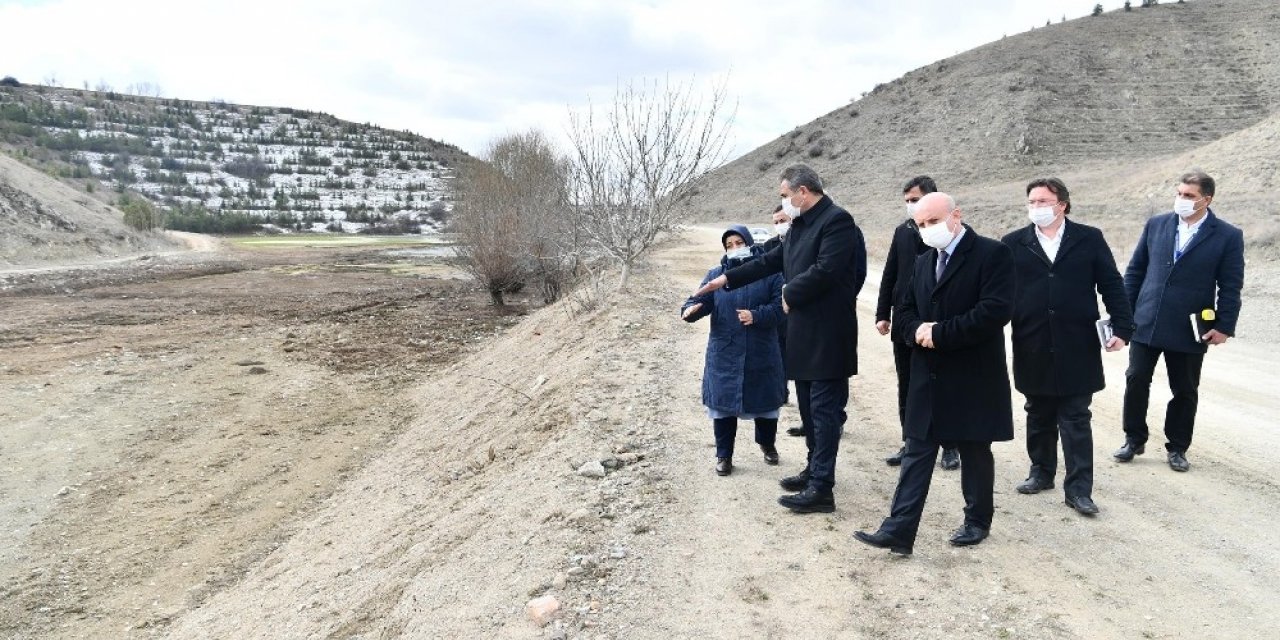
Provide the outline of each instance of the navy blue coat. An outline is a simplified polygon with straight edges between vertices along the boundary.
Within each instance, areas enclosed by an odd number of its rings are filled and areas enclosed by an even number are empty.
[[[1013,254],[1006,244],[979,235],[966,224],[966,230],[939,282],[934,275],[938,252],[932,248],[917,258],[904,302],[896,311],[902,326],[901,340],[912,348],[911,372],[907,399],[905,432],[908,437],[945,443],[960,441],[985,442],[1005,441],[1013,439],[1012,407],[1005,351],[1004,326],[1010,322],[1014,305],[1015,277]],[[932,332],[935,348],[925,348],[915,344],[914,335],[923,322],[936,322]]]
[[[1206,353],[1207,345],[1195,339],[1189,316],[1207,308],[1216,308],[1217,320],[1215,329],[1228,335],[1234,335],[1241,306],[1241,293],[1244,276],[1244,247],[1242,230],[1219,219],[1210,209],[1200,228],[1175,264],[1174,257],[1178,217],[1172,212],[1152,217],[1147,223],[1124,275],[1124,286],[1134,312],[1136,326],[1133,341],[1164,350],[1189,353]]]
[[[691,297],[681,306],[681,311],[699,302],[704,306],[684,320],[691,322],[710,315],[711,325],[706,352],[702,386],[702,402],[708,408],[725,413],[739,415],[767,413],[776,410],[785,402],[786,382],[778,329],[783,320],[781,297],[783,281],[781,275],[776,274],[745,286],[732,289],[721,289],[700,297]],[[722,258],[721,265],[710,270],[702,281],[703,285],[722,274],[725,269],[742,263]],[[753,325],[745,326],[739,320],[736,312],[740,309],[750,310],[753,316]],[[762,252],[754,249],[753,261]]]

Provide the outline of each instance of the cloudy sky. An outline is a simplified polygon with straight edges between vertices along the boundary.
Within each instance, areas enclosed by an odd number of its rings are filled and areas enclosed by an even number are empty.
[[[415,131],[479,154],[493,137],[534,127],[562,139],[569,109],[608,100],[619,81],[662,78],[724,84],[737,108],[730,141],[737,156],[849,102],[878,83],[893,80],[908,71],[998,38],[1089,13],[1096,0],[798,0],[766,2],[751,0],[644,0],[624,1],[550,0],[454,2],[395,0],[251,0],[0,0],[0,73],[32,84],[52,80],[64,86],[108,84],[119,90],[144,81],[159,86],[166,97],[295,107],[328,112],[344,119]],[[1102,0],[1106,10],[1118,8],[1121,0]]]

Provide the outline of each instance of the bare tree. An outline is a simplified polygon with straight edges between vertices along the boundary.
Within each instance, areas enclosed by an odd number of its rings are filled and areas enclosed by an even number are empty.
[[[546,302],[557,300],[571,275],[575,257],[571,240],[573,223],[566,220],[565,190],[568,161],[558,154],[541,132],[532,132],[503,136],[492,143],[480,161],[467,165],[455,181],[454,225],[461,237],[458,253],[471,273],[486,286],[495,305],[504,305],[503,294],[536,279]]]
[[[598,111],[594,105],[570,114],[569,135],[573,149],[573,198],[579,207],[583,232],[587,239],[621,266],[620,288],[626,286],[635,263],[653,244],[659,233],[673,229],[679,217],[679,205],[690,195],[697,179],[725,161],[725,142],[733,114],[726,112],[725,84],[714,85],[708,96],[703,96],[694,83],[674,83],[669,80],[620,84],[609,106]]]

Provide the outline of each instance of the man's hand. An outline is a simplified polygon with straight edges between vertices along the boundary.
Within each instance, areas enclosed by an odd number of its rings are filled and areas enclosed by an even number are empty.
[[[749,326],[753,324],[754,320],[751,311],[739,309],[737,311],[737,315],[740,322],[745,326]]]
[[[690,306],[685,309],[682,314],[682,319],[686,319],[697,312],[703,307],[702,303],[697,303]]]
[[[727,285],[727,279],[724,275],[720,275],[707,283],[694,293],[694,297],[700,297],[722,288]]]
[[[1113,336],[1107,341],[1105,348],[1106,352],[1114,352],[1123,349],[1127,344],[1127,342],[1117,336]]]
[[[1212,329],[1201,337],[1204,343],[1211,345],[1217,345],[1225,343],[1230,336],[1215,329]]]
[[[921,324],[918,328],[915,336],[917,344],[927,348],[935,348],[932,333],[933,326],[937,323],[931,322],[927,322]]]
[[[877,321],[875,326],[880,335],[888,335],[890,328],[890,321]]]

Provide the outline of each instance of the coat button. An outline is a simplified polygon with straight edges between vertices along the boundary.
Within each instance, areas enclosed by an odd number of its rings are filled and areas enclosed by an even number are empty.
[[[936,374],[930,374],[930,379],[932,380],[936,380],[937,377]]]
[[[1051,316],[1052,315],[1056,312],[1053,309],[1049,309],[1048,312]]]
[[[1052,278],[1056,275],[1054,273],[1050,272],[1048,275],[1048,277]]]

